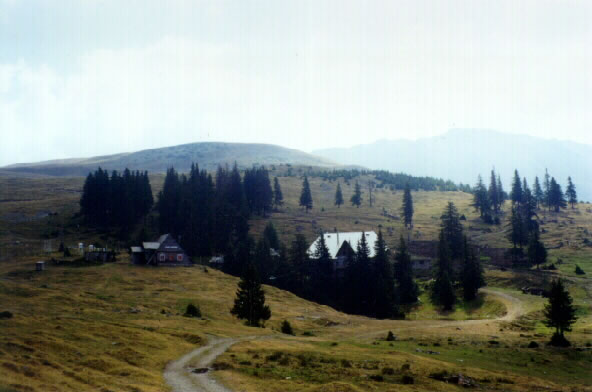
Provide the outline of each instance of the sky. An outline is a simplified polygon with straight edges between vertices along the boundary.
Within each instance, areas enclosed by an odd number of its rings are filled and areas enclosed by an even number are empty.
[[[195,142],[214,141],[271,143],[309,151],[319,148],[344,147],[386,139],[414,139],[441,134],[450,128],[484,128],[592,144],[592,1],[480,1],[411,0],[407,1],[298,1],[70,0],[0,0],[0,164],[101,155]]]

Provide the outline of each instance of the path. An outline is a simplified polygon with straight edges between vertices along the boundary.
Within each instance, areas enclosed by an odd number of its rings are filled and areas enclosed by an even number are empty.
[[[178,359],[168,364],[164,372],[164,377],[167,383],[171,387],[173,392],[233,392],[217,382],[211,375],[210,371],[202,373],[193,373],[194,369],[207,368],[222,354],[233,345],[242,341],[261,338],[253,336],[237,338],[211,338],[206,345],[198,348]],[[429,327],[432,328],[466,326],[497,321],[511,321],[524,314],[524,308],[520,299],[509,294],[491,289],[482,288],[481,292],[501,298],[507,308],[507,312],[504,316],[494,319],[453,321],[433,320]],[[417,326],[427,327],[424,320],[414,320],[412,321],[400,321],[400,328],[406,328]],[[374,331],[366,335],[384,335],[383,331]],[[363,335],[357,335],[358,339]]]

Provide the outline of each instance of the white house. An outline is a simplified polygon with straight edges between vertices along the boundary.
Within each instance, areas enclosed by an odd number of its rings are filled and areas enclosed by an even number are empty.
[[[330,255],[334,262],[334,269],[340,269],[345,268],[345,264],[347,257],[355,253],[358,243],[364,234],[368,245],[370,258],[375,256],[375,244],[377,240],[377,234],[373,231],[367,232],[346,232],[324,233],[323,236]],[[315,259],[315,252],[317,245],[320,240],[320,235],[311,245],[307,251],[311,259]]]

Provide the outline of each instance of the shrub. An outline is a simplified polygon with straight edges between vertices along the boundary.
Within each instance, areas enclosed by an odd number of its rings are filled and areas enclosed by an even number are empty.
[[[201,313],[199,306],[195,306],[195,305],[191,303],[187,305],[186,310],[184,314],[185,317],[192,317],[199,318],[202,316]]]
[[[576,265],[575,268],[575,273],[578,275],[585,275],[585,271],[582,270],[579,266],[580,265]]]
[[[414,384],[414,377],[410,375],[403,375],[402,380],[401,379],[402,384]]]
[[[395,372],[393,368],[391,367],[386,367],[381,369],[383,370],[381,371],[383,375],[394,375]]]
[[[270,361],[274,362],[279,360],[282,358],[283,354],[282,352],[277,351],[272,354],[267,356],[266,359],[266,361]]]
[[[489,214],[485,214],[482,219],[483,219],[484,223],[489,224],[493,224],[494,222],[492,216]]]
[[[395,341],[396,339],[396,338],[393,333],[392,331],[389,331],[386,338],[386,341]]]
[[[341,359],[340,363],[342,367],[347,368],[351,368],[352,366],[351,361],[350,361],[346,359]]]
[[[464,214],[460,216],[459,220],[463,220],[466,221],[466,217]]]
[[[1,312],[0,313],[0,319],[9,319],[13,317],[13,314],[9,311],[3,311]]]
[[[301,334],[304,336],[311,337],[311,336],[315,336],[313,332],[309,331],[305,331]]]
[[[281,332],[285,334],[291,335],[295,335],[294,334],[291,324],[286,320],[284,320],[281,325]]]
[[[528,344],[528,348],[538,348],[539,346],[538,342],[532,341]]]
[[[369,378],[374,381],[381,382],[385,381],[384,380],[383,376],[381,375],[370,375]]]
[[[409,371],[410,369],[410,364],[408,363],[406,363],[402,365],[401,368],[402,371]]]

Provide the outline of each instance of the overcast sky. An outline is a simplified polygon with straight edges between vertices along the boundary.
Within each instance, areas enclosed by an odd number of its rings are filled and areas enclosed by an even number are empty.
[[[592,144],[592,1],[442,1],[245,1],[217,1],[0,0],[0,164],[105,154],[202,141],[265,142],[309,151],[316,148],[349,146],[381,139],[416,138],[440,134],[451,128],[487,128]]]

